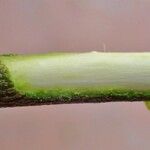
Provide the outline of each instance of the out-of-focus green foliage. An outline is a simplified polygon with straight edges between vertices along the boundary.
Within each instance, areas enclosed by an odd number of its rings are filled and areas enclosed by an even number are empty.
[[[149,111],[150,109],[150,101],[145,101],[145,104],[148,109]]]
[[[19,54],[10,53],[8,54],[1,54],[0,56],[8,56],[6,57],[11,56],[17,56]]]

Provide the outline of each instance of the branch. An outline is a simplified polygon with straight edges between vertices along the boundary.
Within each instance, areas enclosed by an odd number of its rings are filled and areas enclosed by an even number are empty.
[[[128,101],[144,101],[150,99],[150,53],[107,53],[92,52],[88,53],[53,53],[42,55],[0,55],[0,107],[26,106],[29,105],[55,104],[74,103],[96,103],[105,102]]]

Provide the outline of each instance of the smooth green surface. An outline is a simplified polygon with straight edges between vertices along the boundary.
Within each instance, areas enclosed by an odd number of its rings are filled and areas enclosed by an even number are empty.
[[[11,79],[13,82],[16,90],[22,94],[26,94],[30,97],[44,98],[53,97],[68,97],[68,99],[74,96],[85,96],[90,97],[110,95],[123,96],[131,98],[137,96],[143,95],[148,99],[150,96],[150,53],[105,53],[91,52],[89,53],[54,53],[42,55],[18,56],[8,56],[1,57],[2,62],[8,67],[10,74]]]

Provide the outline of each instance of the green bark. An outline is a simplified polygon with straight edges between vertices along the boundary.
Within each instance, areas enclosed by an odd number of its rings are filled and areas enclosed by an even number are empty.
[[[92,52],[88,53],[53,53],[42,55],[0,55],[0,107],[11,106],[30,105],[51,104],[74,103],[99,102],[122,101],[142,101],[150,99],[150,53],[105,53]]]

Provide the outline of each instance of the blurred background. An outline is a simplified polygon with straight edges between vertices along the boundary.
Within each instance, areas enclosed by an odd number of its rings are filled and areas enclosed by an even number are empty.
[[[139,51],[137,52],[150,51],[150,21],[149,17],[150,11],[150,0],[0,0],[0,53],[44,53],[52,51],[101,51],[112,52],[117,51],[124,52]],[[141,101],[136,103],[116,103],[94,104],[82,104],[60,105],[26,107],[10,108],[0,108],[0,146],[2,150],[62,150],[145,150],[149,150],[150,146],[149,142],[150,138],[150,113]]]
[[[86,51],[97,50],[101,51],[105,45],[107,51],[148,51],[150,48],[150,21],[149,17],[150,11],[150,0],[0,0],[0,52],[11,52],[13,51],[17,53],[32,53],[54,51]]]

